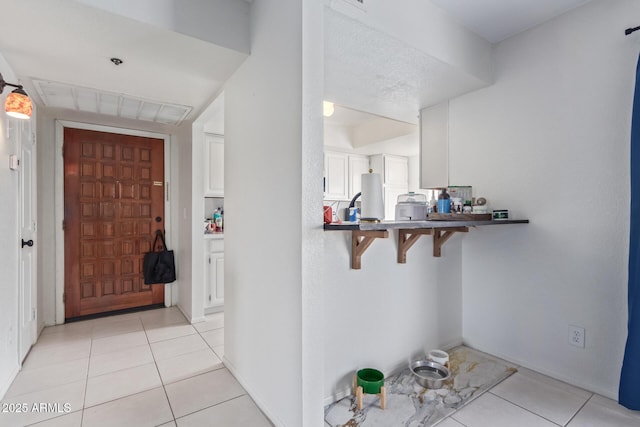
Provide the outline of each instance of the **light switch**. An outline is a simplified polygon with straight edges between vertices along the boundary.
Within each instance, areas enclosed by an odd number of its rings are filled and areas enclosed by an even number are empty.
[[[10,161],[10,165],[9,165],[11,170],[17,170],[19,165],[19,161],[17,155],[10,155],[9,159]]]

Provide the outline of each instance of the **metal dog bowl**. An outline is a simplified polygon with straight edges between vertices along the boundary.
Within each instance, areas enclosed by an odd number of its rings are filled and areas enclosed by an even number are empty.
[[[419,360],[411,364],[411,370],[414,375],[417,382],[424,387],[434,389],[442,388],[444,382],[450,378],[450,371],[444,366],[435,362],[427,360]]]

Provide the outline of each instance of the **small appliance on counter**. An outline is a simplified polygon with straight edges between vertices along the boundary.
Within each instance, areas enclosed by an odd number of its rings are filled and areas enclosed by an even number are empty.
[[[427,203],[426,195],[413,192],[399,195],[398,198],[395,211],[395,220],[397,221],[426,220],[429,207]]]

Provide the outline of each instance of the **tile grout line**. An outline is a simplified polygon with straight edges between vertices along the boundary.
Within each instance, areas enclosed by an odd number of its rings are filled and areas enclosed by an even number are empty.
[[[86,397],[88,388],[89,372],[91,365],[91,359],[94,339],[92,333],[89,349],[89,357],[87,367],[85,383],[84,397],[83,398],[81,418],[80,426],[82,427],[84,423],[84,413],[86,402]],[[93,334],[93,329],[94,325],[91,325],[91,330]]]
[[[142,321],[144,331],[148,346],[152,356],[156,370],[160,379],[163,391],[173,418],[173,422],[177,425],[177,423],[174,411],[166,389],[166,385],[163,380],[159,369],[155,355],[151,347],[151,343],[149,342],[149,338],[147,334],[147,329]]]
[[[595,395],[593,392],[591,395],[572,416],[569,420],[565,425],[566,426],[568,426],[575,418],[584,408],[594,397]]]
[[[245,391],[244,392],[237,396],[227,399],[206,407],[200,409],[183,415],[177,419],[173,419],[177,424],[177,420],[203,411],[220,405],[240,398],[244,396],[248,396],[245,389]]]
[[[508,403],[524,410],[532,414],[537,417],[545,420],[551,423],[556,426],[563,427],[563,425],[553,421],[541,415],[536,413],[531,410],[513,402],[512,402],[505,398],[489,391],[488,390],[489,393],[498,398]]]

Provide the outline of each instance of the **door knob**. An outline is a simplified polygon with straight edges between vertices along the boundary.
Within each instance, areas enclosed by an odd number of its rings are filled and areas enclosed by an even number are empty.
[[[23,249],[25,245],[26,246],[32,247],[34,243],[33,240],[24,241],[26,240],[22,239],[20,239],[22,240],[22,247]]]

